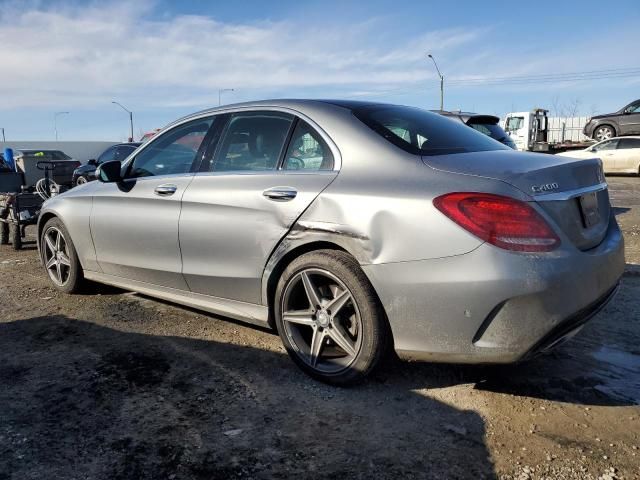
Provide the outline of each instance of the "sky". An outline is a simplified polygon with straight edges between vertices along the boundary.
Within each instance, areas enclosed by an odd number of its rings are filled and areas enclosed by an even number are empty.
[[[220,89],[223,104],[270,98],[350,98],[434,108],[440,107],[439,77],[427,54],[432,54],[445,78],[444,107],[498,115],[543,106],[553,114],[572,113],[587,116],[615,111],[640,96],[640,0],[619,0],[603,11],[601,1],[440,1],[418,0],[391,1],[309,0],[172,1],[154,0],[81,2],[72,0],[50,1],[0,1],[0,127],[4,127],[7,140],[54,140],[56,121],[59,140],[125,140],[129,130],[129,115],[111,101],[117,101],[133,112],[135,137],[194,111],[217,105]]]

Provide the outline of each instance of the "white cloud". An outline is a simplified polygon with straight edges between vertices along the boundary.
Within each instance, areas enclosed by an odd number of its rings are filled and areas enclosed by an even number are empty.
[[[200,104],[203,97],[217,95],[217,89],[231,86],[240,90],[267,91],[324,87],[350,87],[365,88],[418,83],[434,76],[424,57],[425,52],[433,48],[445,52],[469,43],[483,34],[484,30],[446,30],[433,32],[411,39],[403,45],[384,46],[373,40],[379,27],[374,20],[366,20],[347,29],[342,26],[303,26],[289,21],[242,24],[223,23],[209,17],[192,15],[152,20],[153,3],[102,3],[90,5],[51,9],[3,7],[0,17],[3,26],[0,30],[0,62],[4,73],[0,78],[0,90],[4,93],[1,108],[50,105],[86,106],[115,97],[132,97],[149,106]]]

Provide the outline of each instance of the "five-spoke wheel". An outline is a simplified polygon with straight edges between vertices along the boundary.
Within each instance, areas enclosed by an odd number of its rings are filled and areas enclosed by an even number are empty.
[[[66,229],[60,220],[56,218],[51,218],[46,223],[42,229],[39,246],[43,264],[54,286],[60,290],[70,293],[78,290],[83,279],[82,270],[74,247],[70,237]]]
[[[355,260],[345,252],[330,250],[322,250],[304,254],[293,261],[284,271],[276,290],[275,321],[284,345],[293,360],[305,371],[316,378],[329,383],[344,385],[359,381],[373,369],[385,351],[388,337],[386,319],[371,285]]]

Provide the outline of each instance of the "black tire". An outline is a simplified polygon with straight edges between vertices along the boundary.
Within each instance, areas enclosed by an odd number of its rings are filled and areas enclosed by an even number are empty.
[[[2,222],[0,222],[0,245],[7,245],[9,242],[9,227],[8,223]]]
[[[14,250],[19,251],[17,250],[21,250],[22,246],[22,240],[21,229],[18,225],[14,225],[11,229],[11,242]]]
[[[612,138],[616,136],[616,131],[612,126],[608,125],[600,125],[594,130],[593,137],[595,140],[600,141],[606,140]]]
[[[53,286],[60,291],[67,293],[75,293],[81,290],[85,282],[81,265],[78,258],[73,242],[65,226],[58,218],[54,217],[47,221],[42,230],[40,241],[40,254],[47,273]],[[54,233],[54,229],[61,233],[64,243],[62,249],[66,255],[69,265],[64,267],[61,283],[54,280],[55,274],[47,267],[48,259],[51,253],[50,247],[48,247],[46,236]]]
[[[82,175],[81,175],[77,177],[75,181],[75,186],[79,186],[85,184],[89,182],[89,180],[86,176]]]
[[[392,339],[385,313],[371,284],[355,259],[345,252],[336,250],[319,250],[304,254],[294,260],[283,272],[277,285],[274,300],[275,323],[279,334],[286,350],[295,363],[306,373],[317,380],[334,385],[347,386],[360,382],[371,373],[385,355]],[[333,290],[334,299],[323,295],[321,301],[329,303],[337,298],[339,292],[347,294],[349,301],[336,309],[346,308],[345,317],[350,325],[353,318],[358,318],[358,339],[354,341],[358,348],[353,348],[351,356],[345,349],[344,361],[349,363],[343,367],[337,366],[337,371],[327,371],[311,365],[309,354],[303,352],[304,348],[297,345],[291,330],[292,326],[303,328],[309,328],[310,336],[315,336],[316,331],[324,332],[321,342],[325,343],[324,349],[333,350],[325,361],[328,365],[335,360],[335,353],[339,346],[331,337],[339,330],[345,334],[344,324],[335,326],[339,313],[326,310],[330,316],[330,324],[321,326],[318,313],[322,310],[314,311],[309,320],[317,323],[313,326],[305,325],[301,326],[294,322],[288,321],[286,325],[282,315],[286,303],[291,301],[293,288],[307,290],[301,276],[307,272],[320,272],[310,274],[322,279],[323,272],[327,272],[340,282],[347,289]],[[330,286],[319,286],[316,293],[331,293]],[[309,340],[309,353],[312,349],[313,340]],[[317,358],[320,359],[323,348],[321,345]],[[314,309],[309,300],[306,308]],[[305,292],[305,301],[311,297]],[[302,338],[304,334],[299,334],[298,338]]]

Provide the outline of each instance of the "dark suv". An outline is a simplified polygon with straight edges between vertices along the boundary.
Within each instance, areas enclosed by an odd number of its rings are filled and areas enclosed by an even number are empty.
[[[128,157],[141,143],[124,143],[114,145],[108,148],[96,159],[89,160],[88,163],[77,168],[73,173],[73,185],[80,185],[95,180],[95,171],[98,165],[106,162],[115,160],[122,161]]]
[[[640,100],[636,100],[615,113],[593,116],[583,129],[583,133],[589,137],[599,141],[606,140],[617,136],[634,135],[640,134]]]
[[[467,125],[515,150],[516,146],[512,139],[499,124],[500,118],[495,116],[468,112],[436,110],[431,110],[435,113],[451,118],[456,119]]]

